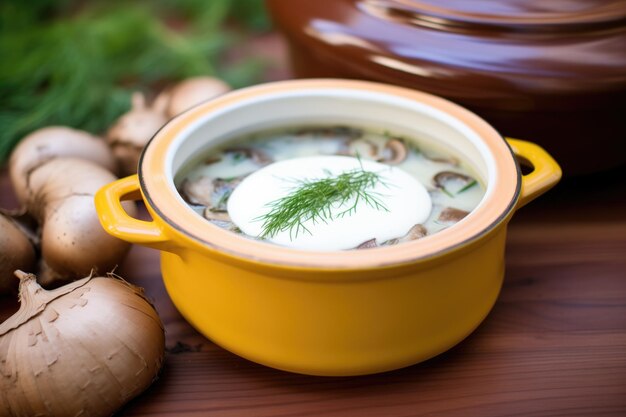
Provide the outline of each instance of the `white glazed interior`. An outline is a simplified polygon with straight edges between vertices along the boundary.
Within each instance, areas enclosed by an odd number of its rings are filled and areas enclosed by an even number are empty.
[[[171,227],[173,233],[180,233],[192,239],[202,248],[257,263],[321,269],[361,269],[414,262],[452,251],[487,234],[510,215],[520,194],[520,175],[510,147],[491,126],[474,114],[446,100],[427,94],[403,88],[361,81],[321,80],[297,80],[266,84],[236,91],[202,104],[173,119],[157,133],[144,152],[139,170],[142,192],[149,207]],[[232,138],[256,131],[300,124],[344,124],[389,131],[396,134],[437,143],[465,161],[485,185],[486,193],[478,206],[467,217],[451,227],[417,241],[363,251],[333,251],[321,252],[297,250],[247,238],[215,226],[193,211],[184,201],[175,188],[174,178],[185,163],[198,157],[209,147],[217,146]]]
[[[487,188],[486,198],[489,193],[489,184],[496,173],[493,157],[476,132],[457,119],[437,109],[415,101],[380,93],[364,91],[350,92],[334,89],[295,92],[266,97],[257,97],[242,103],[236,103],[209,114],[187,127],[172,144],[167,155],[167,177],[170,184],[174,188],[174,177],[187,162],[206,150],[240,135],[275,127],[285,126],[319,124],[346,124],[385,130],[404,136],[423,139],[437,138],[437,144],[458,155],[473,168]],[[180,202],[186,205],[179,195]]]

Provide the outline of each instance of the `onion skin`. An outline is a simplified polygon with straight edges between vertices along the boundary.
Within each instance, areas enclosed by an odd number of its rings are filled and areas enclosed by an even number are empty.
[[[37,284],[35,276],[18,271],[16,275],[20,276],[20,310],[0,325],[0,415],[10,417],[37,417],[41,416],[70,417],[90,417],[110,416],[130,400],[142,392],[156,379],[164,359],[164,335],[163,326],[154,308],[147,300],[140,289],[122,280],[111,277],[88,277],[51,291],[44,290]]]
[[[29,184],[30,188],[25,204],[28,211],[39,222],[41,231],[41,251],[44,264],[48,266],[42,271],[40,282],[46,285],[61,281],[74,279],[88,275],[93,268],[99,271],[110,271],[122,261],[130,247],[129,243],[113,237],[104,231],[98,219],[94,202],[94,194],[103,186],[117,179],[114,175],[100,166],[86,160],[71,158],[58,158],[48,162],[32,172]],[[125,202],[124,207],[131,216],[137,213],[133,202]]]
[[[91,161],[113,172],[117,172],[117,164],[105,141],[86,132],[62,126],[52,126],[37,130],[22,139],[12,153],[9,162],[9,173],[18,201],[25,203],[30,173],[39,166],[52,159],[62,157],[75,157]]]
[[[17,289],[17,281],[13,274],[16,269],[31,270],[34,268],[36,256],[34,248],[29,239],[10,218],[0,213],[0,294],[4,294]]]

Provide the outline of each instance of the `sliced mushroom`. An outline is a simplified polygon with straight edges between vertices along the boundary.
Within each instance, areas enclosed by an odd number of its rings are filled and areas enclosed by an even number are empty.
[[[407,234],[400,238],[391,239],[387,241],[382,245],[388,246],[420,239],[428,235],[427,229],[421,224],[415,224],[407,233]]]
[[[214,218],[216,214],[223,214],[225,213],[220,213],[210,212],[212,213],[208,213],[213,217],[207,219],[213,224],[223,229],[231,231],[236,231],[239,229],[238,228],[230,219],[226,220],[218,220]]]
[[[450,196],[453,196],[463,191],[477,183],[475,179],[467,175],[451,171],[443,171],[436,174],[433,178],[433,184],[439,189]]]
[[[269,164],[273,162],[272,158],[264,152],[259,149],[247,147],[235,147],[223,150],[224,154],[239,154],[244,155],[245,158],[250,159],[255,163],[260,166],[264,166]]]
[[[212,155],[208,157],[203,161],[204,166],[205,165],[210,165],[221,161],[223,159],[219,156],[215,155]]]
[[[338,152],[338,155],[367,157],[366,158],[376,159],[379,153],[379,150],[377,145],[369,140],[362,138],[357,139],[349,140],[343,143]]]
[[[452,165],[453,166],[458,166],[460,162],[457,158],[450,156],[445,157],[443,156],[430,156],[426,154],[423,154],[425,158],[433,162]]]
[[[455,180],[460,181],[464,183],[464,185],[471,183],[475,179],[471,177],[460,173],[449,171],[443,171],[438,173],[433,177],[433,181],[436,187],[441,188],[445,187],[446,183],[450,181]]]
[[[210,206],[211,204],[211,195],[213,191],[213,180],[209,177],[203,176],[193,181],[185,179],[181,185],[180,190],[181,195],[187,203],[195,205]]]
[[[334,126],[330,127],[310,127],[297,130],[294,134],[297,136],[308,136],[306,135],[328,138],[333,138],[353,140],[357,139],[363,136],[364,130],[347,126]]]
[[[449,223],[454,224],[461,220],[469,214],[469,212],[451,207],[446,207],[439,213],[438,221],[444,223]]]
[[[211,209],[214,211],[226,211],[226,206],[228,199],[236,187],[239,185],[243,178],[242,177],[238,177],[233,179],[227,179],[217,178],[213,180],[213,190],[211,204]]]
[[[408,150],[406,144],[401,139],[395,138],[391,138],[384,146],[378,161],[388,164],[393,165],[399,164],[405,160],[408,154]]]
[[[399,239],[399,243],[411,241],[420,239],[428,235],[427,229],[421,224],[416,224],[408,231],[406,235]]]
[[[362,243],[355,248],[356,249],[367,249],[374,248],[378,246],[375,238],[373,238]]]
[[[205,215],[206,218],[216,218],[216,216],[208,216],[206,213],[207,209],[211,212],[225,212],[228,199],[235,187],[237,187],[244,177],[239,177],[231,179],[213,178],[203,176],[193,181],[185,180],[181,186],[181,195],[189,204],[206,206]]]
[[[364,132],[362,129],[346,126],[336,126],[331,128],[331,135],[334,136],[345,137],[351,139],[355,139],[363,136]]]
[[[206,219],[212,221],[213,223],[218,222],[226,222],[231,223],[231,221],[230,217],[226,211],[216,211],[209,207],[206,207],[204,210],[203,215]]]

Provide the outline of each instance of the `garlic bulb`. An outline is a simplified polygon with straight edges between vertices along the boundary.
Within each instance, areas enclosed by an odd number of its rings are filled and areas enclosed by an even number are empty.
[[[37,284],[35,276],[17,271],[20,282],[20,310],[0,325],[0,416],[31,417],[41,416],[70,417],[109,416],[131,399],[146,389],[156,378],[164,358],[164,334],[162,324],[154,308],[146,299],[141,290],[122,280],[111,277],[87,277],[51,291],[46,291]]]

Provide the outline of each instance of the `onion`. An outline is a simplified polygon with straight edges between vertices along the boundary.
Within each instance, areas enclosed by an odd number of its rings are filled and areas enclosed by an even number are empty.
[[[0,325],[0,416],[38,416],[72,417],[109,416],[131,399],[146,389],[156,378],[164,359],[164,335],[163,326],[154,308],[147,300],[140,289],[116,277],[87,277],[51,291],[46,291],[37,284],[35,276],[17,270],[16,274],[20,279],[20,310]]]

